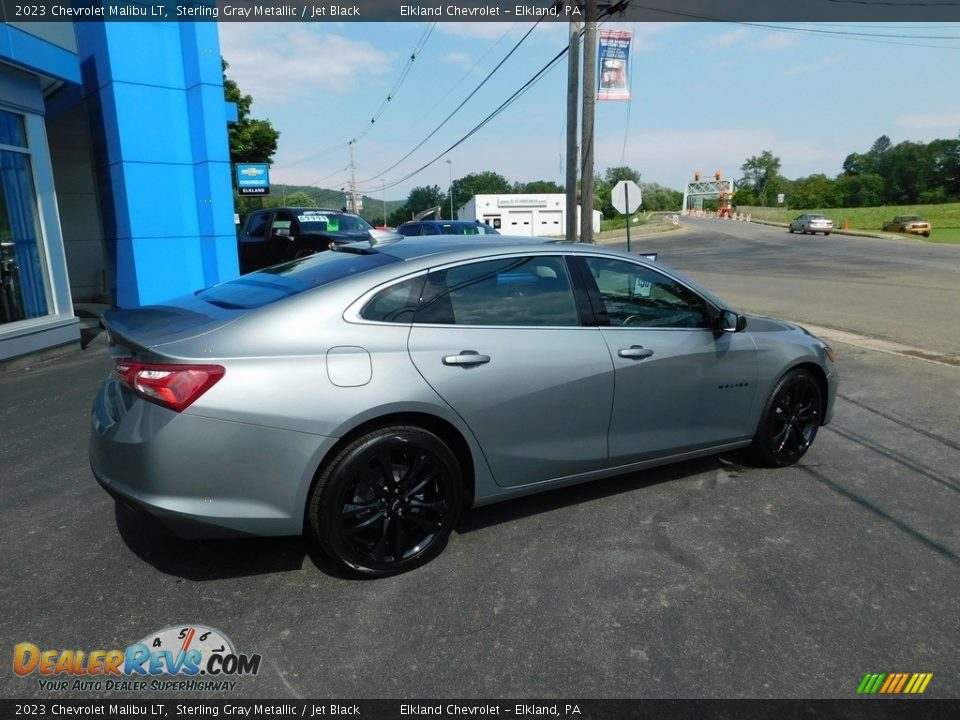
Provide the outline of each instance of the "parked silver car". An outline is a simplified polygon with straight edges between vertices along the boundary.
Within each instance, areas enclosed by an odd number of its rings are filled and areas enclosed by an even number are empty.
[[[797,231],[804,234],[811,233],[823,232],[825,236],[830,234],[834,227],[833,221],[825,216],[816,214],[802,214],[790,223],[788,228],[790,233]]]
[[[739,314],[709,292],[662,265],[602,247],[510,238],[460,236],[373,241],[293,261],[220,284],[167,304],[105,315],[117,367],[98,392],[92,415],[90,458],[95,477],[111,494],[184,532],[226,531],[262,535],[310,533],[336,562],[370,576],[412,569],[441,551],[462,509],[680,460],[749,447],[760,464],[785,467],[801,458],[832,414],[837,383],[832,351],[825,343],[791,323]]]

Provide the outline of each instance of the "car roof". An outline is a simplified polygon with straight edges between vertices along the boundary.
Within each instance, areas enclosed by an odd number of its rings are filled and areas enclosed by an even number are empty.
[[[308,212],[325,213],[345,215],[345,214],[354,215],[355,213],[338,209],[316,207],[294,206],[280,206],[255,210],[250,214],[257,213],[263,213],[281,211]]]
[[[729,307],[722,300],[694,280],[667,266],[635,254],[590,243],[568,242],[551,238],[520,236],[490,235],[470,236],[454,235],[416,236],[397,236],[386,240],[354,242],[338,246],[335,252],[378,253],[389,255],[412,265],[411,269],[425,269],[435,264],[477,260],[494,260],[499,255],[530,252],[548,252],[552,249],[565,254],[605,255],[613,258],[628,259],[643,265],[663,271],[686,284],[719,307]],[[385,276],[395,274],[398,270],[398,265],[388,265],[381,269]]]

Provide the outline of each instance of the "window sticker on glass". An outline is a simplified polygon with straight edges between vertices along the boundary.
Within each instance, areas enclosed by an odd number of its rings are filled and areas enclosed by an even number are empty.
[[[329,218],[325,215],[314,213],[306,213],[298,216],[298,221],[302,223],[307,222],[324,222],[329,224]]]
[[[651,282],[637,277],[634,283],[634,296],[650,297],[651,291]]]

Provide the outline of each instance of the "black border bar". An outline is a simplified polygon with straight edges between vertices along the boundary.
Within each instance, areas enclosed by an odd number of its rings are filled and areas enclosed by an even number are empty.
[[[9,22],[61,22],[65,21],[154,22],[361,22],[368,21],[391,22],[531,22],[535,21],[560,22],[584,19],[582,0],[313,0],[158,0],[151,2],[134,0],[0,0],[2,19]],[[625,22],[960,22],[960,0],[598,0],[601,12],[609,11],[609,21]]]
[[[420,720],[426,718],[461,719],[466,718],[521,718],[525,720],[558,717],[580,720],[608,719],[667,720],[952,720],[960,716],[960,700],[921,699],[781,700],[602,700],[552,699],[530,700],[320,700],[218,700],[165,698],[139,699],[139,698],[83,700],[76,699],[0,700],[0,717],[12,720],[19,718],[101,718],[105,720],[128,720],[132,718],[215,718],[233,717],[274,720],[278,718],[306,718],[310,720],[361,718],[368,720]]]

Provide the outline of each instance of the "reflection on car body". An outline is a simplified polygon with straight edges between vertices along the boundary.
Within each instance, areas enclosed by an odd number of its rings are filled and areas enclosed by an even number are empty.
[[[369,238],[372,226],[358,215],[336,210],[305,207],[277,207],[254,211],[248,215],[238,239],[238,253],[241,275],[286,261],[324,251],[341,244],[350,243]]]
[[[373,576],[405,571],[426,561],[441,551],[462,509],[670,462],[746,447],[764,465],[783,466],[799,461],[832,414],[837,383],[831,348],[792,323],[739,314],[708,291],[663,265],[602,247],[517,238],[445,237],[356,243],[247,275],[157,307],[109,312],[104,318],[118,364],[97,395],[92,416],[90,455],[94,475],[110,493],[193,535],[216,531],[263,535],[309,533],[339,565]]]

